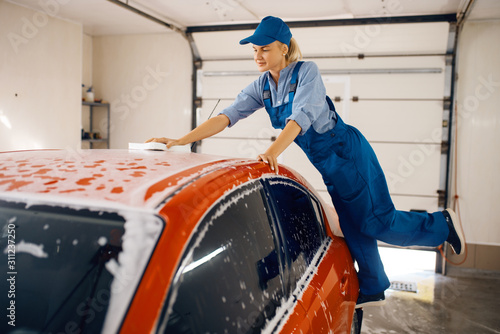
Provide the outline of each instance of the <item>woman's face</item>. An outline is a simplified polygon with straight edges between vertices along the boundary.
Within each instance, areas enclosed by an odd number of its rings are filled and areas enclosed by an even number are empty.
[[[254,59],[260,72],[264,72],[269,70],[274,72],[275,71],[279,72],[286,67],[286,60],[284,54],[286,54],[288,47],[284,44],[283,44],[276,41],[268,45],[262,46],[253,45],[254,55]]]

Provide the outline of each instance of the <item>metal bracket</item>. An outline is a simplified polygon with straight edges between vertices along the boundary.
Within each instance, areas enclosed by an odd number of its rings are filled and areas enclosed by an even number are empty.
[[[437,190],[438,196],[438,206],[441,207],[446,207],[446,190]]]
[[[441,144],[441,154],[448,154],[449,150],[449,142],[447,141],[442,141]]]

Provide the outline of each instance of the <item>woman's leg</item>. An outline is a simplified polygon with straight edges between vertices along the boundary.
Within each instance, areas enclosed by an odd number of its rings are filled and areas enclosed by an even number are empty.
[[[358,228],[357,224],[352,224],[347,217],[338,211],[340,226],[353,259],[357,262],[358,268],[358,278],[360,286],[360,292],[365,295],[373,295],[386,290],[391,285],[386,274],[378,251],[377,240],[360,232]]]
[[[396,211],[388,190],[386,179],[373,150],[361,133],[352,127],[340,140],[343,151],[337,149],[324,166],[322,173],[336,209],[339,215],[340,224],[351,253],[358,263],[359,270],[358,275],[361,293],[370,295],[382,292],[390,286],[377,249],[377,240],[401,246],[417,245],[426,246],[438,246],[446,240],[449,230],[446,220],[440,211],[432,214],[424,213]]]
[[[342,207],[351,223],[358,226],[359,231],[367,236],[392,244],[402,246],[418,245],[423,246],[438,246],[446,240],[449,233],[449,228],[444,215],[440,212],[430,213],[397,211],[392,201],[384,174],[373,149],[361,133],[353,127],[349,127],[349,131],[345,133],[345,142],[349,152],[343,153],[344,159],[337,158],[335,164],[343,167],[333,172],[331,176],[334,187],[333,191],[338,194],[334,204]],[[353,187],[357,189],[353,194]]]

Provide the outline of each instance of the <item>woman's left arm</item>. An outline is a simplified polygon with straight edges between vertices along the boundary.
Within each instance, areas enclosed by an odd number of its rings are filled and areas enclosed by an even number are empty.
[[[267,149],[265,153],[261,154],[257,158],[258,160],[269,164],[271,169],[278,174],[278,167],[277,158],[294,140],[301,131],[301,127],[294,121],[290,120],[287,124],[274,143]]]

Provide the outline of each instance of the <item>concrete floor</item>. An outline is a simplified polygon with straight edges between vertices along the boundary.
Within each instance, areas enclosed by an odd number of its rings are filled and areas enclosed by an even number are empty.
[[[485,333],[500,333],[500,272],[491,272],[453,268],[448,270],[448,275],[434,274],[432,270],[419,270],[390,277],[391,281],[395,280],[416,283],[418,289],[416,293],[403,291],[386,290],[386,306],[365,308],[362,329],[362,334],[411,333],[423,333],[427,334],[440,333],[466,334]]]

